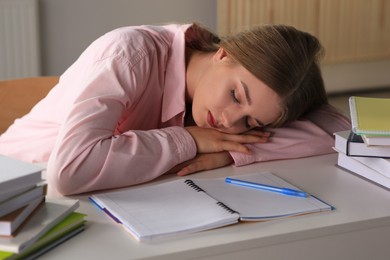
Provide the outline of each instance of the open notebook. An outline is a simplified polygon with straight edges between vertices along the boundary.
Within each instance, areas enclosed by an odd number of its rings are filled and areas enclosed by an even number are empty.
[[[214,179],[180,179],[158,184],[132,188],[94,195],[90,197],[93,202],[140,241],[146,241],[186,233],[196,232],[233,224],[239,221],[260,221],[330,210],[333,207],[311,196],[305,198],[289,196],[277,193],[244,187],[225,183],[225,178],[216,178]],[[298,189],[272,173],[265,172],[238,176],[239,179],[275,186]]]

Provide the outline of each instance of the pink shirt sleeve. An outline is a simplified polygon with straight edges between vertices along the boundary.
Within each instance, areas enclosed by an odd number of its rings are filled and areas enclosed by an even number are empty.
[[[329,105],[326,105],[315,111],[310,113],[300,120],[295,121],[287,126],[281,128],[269,129],[273,134],[269,142],[262,144],[254,144],[248,145],[252,152],[251,156],[235,152],[230,152],[233,158],[236,166],[240,166],[256,162],[267,161],[281,159],[291,159],[319,155],[328,154],[333,152],[334,140],[333,133],[339,131],[351,129],[350,121],[334,108]]]

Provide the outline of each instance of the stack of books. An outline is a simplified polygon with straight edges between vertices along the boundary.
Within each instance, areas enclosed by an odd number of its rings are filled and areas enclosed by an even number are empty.
[[[45,252],[74,235],[83,230],[85,225],[85,215],[75,212],[79,205],[78,200],[55,200],[46,198],[47,185],[42,178],[42,167],[24,162],[0,155],[0,259],[8,259],[35,258]]]
[[[384,187],[390,188],[390,98],[378,98],[360,97],[352,96],[349,100],[349,105],[352,125],[352,129],[348,131],[335,132],[335,149],[338,153],[338,160],[337,164],[341,167]]]

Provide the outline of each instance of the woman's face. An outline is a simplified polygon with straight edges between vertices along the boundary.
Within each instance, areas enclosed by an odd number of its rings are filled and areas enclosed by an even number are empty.
[[[213,63],[211,69],[207,70],[201,77],[194,91],[192,103],[192,113],[194,120],[199,127],[212,128],[228,133],[242,133],[257,127],[263,127],[275,121],[281,115],[280,100],[279,96],[270,88],[254,76],[241,65],[232,61],[223,49],[220,49],[213,57]]]

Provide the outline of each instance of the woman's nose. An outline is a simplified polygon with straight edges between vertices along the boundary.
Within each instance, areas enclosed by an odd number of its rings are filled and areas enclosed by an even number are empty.
[[[224,128],[227,129],[235,127],[239,121],[241,117],[237,111],[224,111],[222,115],[222,122],[221,122]]]

